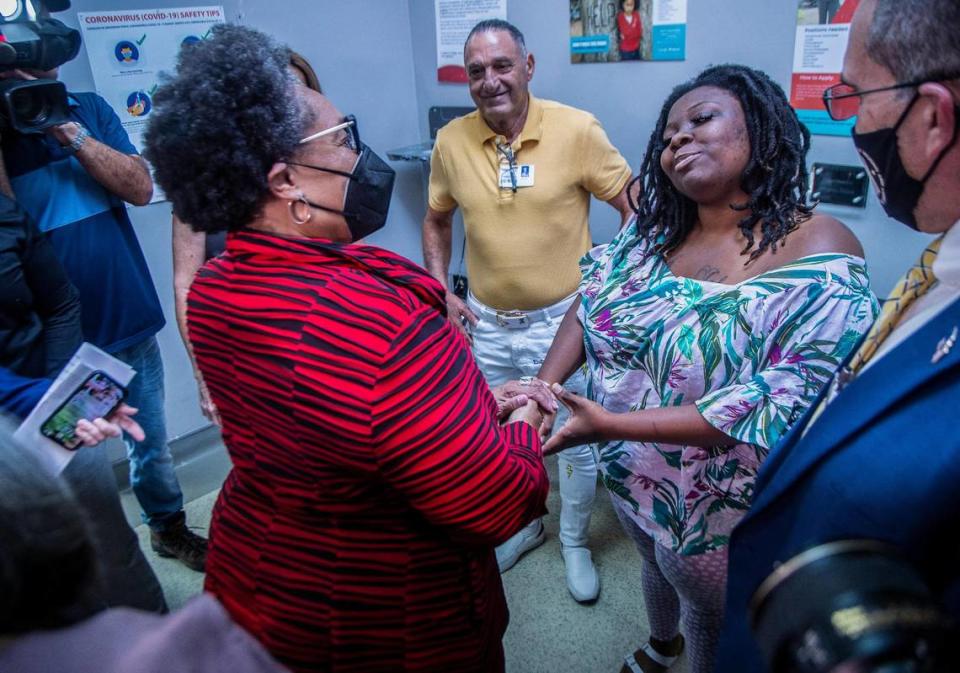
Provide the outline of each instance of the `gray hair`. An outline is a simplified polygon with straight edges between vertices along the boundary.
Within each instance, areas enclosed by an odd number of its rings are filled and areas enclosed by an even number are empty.
[[[866,47],[870,58],[889,70],[899,82],[923,80],[950,80],[960,78],[960,2],[956,0],[877,0],[873,21],[869,31]]]
[[[64,627],[86,618],[102,607],[98,598],[99,570],[89,531],[81,509],[66,486],[48,474],[32,454],[14,442],[11,435],[12,423],[0,417],[0,563],[0,634],[16,634],[41,629]]]
[[[507,32],[511,37],[520,50],[521,59],[526,59],[528,53],[522,32],[515,26],[507,21],[500,19],[488,19],[478,23],[473,27],[468,35],[464,44],[464,50],[473,37],[479,33],[499,31]]]

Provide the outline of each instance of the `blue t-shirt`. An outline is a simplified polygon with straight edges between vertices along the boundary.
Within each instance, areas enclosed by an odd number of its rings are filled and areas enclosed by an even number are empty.
[[[75,157],[63,150],[55,139],[47,135],[22,135],[6,131],[3,135],[3,155],[17,200],[35,219],[41,231],[47,233],[72,282],[79,290],[84,339],[107,351],[116,351],[138,343],[158,332],[164,324],[163,312],[144,257],[123,202],[94,180]],[[117,116],[107,103],[95,93],[70,94],[70,118],[86,127],[93,138],[124,154],[137,154]]]
[[[51,379],[41,378],[31,378],[21,377],[5,367],[0,367],[0,412],[8,412],[22,418],[26,417],[40,400],[52,383]]]

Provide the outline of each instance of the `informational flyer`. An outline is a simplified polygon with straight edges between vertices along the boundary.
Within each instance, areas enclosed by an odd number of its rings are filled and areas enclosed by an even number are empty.
[[[848,135],[856,120],[835,121],[830,118],[823,104],[822,95],[827,88],[840,82],[843,60],[849,37],[851,19],[859,0],[799,0],[798,17],[790,100],[799,117],[808,127],[813,134],[828,135]]]
[[[507,0],[435,0],[437,52],[437,78],[439,82],[465,83],[469,80],[463,63],[464,47],[469,32],[480,21],[497,18],[507,20]]]
[[[570,0],[570,46],[572,63],[593,63],[604,62],[685,60],[687,0]]]
[[[181,47],[207,38],[213,25],[226,22],[222,6],[178,7],[178,8],[77,13],[97,92],[114,108],[134,146],[142,152],[142,140],[152,109],[152,97],[158,87],[159,73],[165,71],[172,73],[175,69],[177,56]],[[159,189],[155,189],[154,202],[164,199]]]

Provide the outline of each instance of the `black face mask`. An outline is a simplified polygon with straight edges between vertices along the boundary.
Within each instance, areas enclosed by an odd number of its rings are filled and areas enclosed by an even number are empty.
[[[304,199],[310,207],[342,215],[346,221],[353,241],[366,237],[382,228],[385,224],[390,203],[395,175],[395,171],[367,146],[361,143],[359,160],[351,173],[332,169],[293,162],[287,163],[347,177],[349,181],[343,210],[334,209]]]
[[[887,215],[918,231],[918,226],[914,211],[923,193],[925,184],[943,158],[956,142],[960,131],[960,108],[955,108],[955,127],[953,137],[949,145],[944,149],[921,179],[917,180],[908,174],[899,155],[897,132],[919,97],[917,93],[901,115],[893,127],[860,134],[854,129],[852,133],[854,143],[873,182],[879,199]]]

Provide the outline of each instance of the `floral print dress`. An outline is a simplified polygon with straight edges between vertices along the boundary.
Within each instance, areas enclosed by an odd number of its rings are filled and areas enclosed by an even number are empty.
[[[596,248],[584,256],[579,317],[583,325],[589,378],[588,396],[613,413],[694,404],[708,423],[741,442],[733,446],[703,447],[624,441],[599,443],[599,471],[612,496],[658,544],[687,556],[712,551],[727,545],[730,533],[750,505],[757,472],[767,453],[803,413],[875,319],[878,307],[869,285],[864,260],[845,254],[821,254],[804,257],[736,284],[729,285],[675,276],[661,255],[646,255],[648,247],[633,221],[609,245]]]

